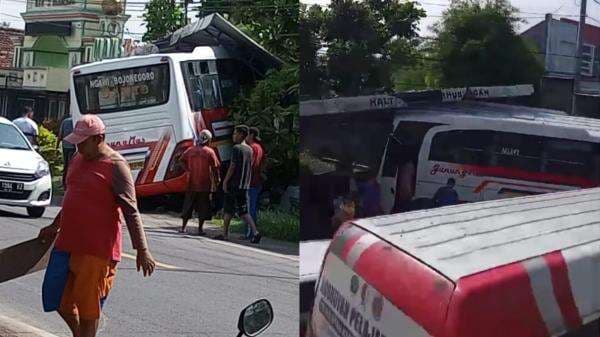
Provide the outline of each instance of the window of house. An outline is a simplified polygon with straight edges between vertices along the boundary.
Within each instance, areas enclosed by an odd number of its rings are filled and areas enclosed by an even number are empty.
[[[87,46],[85,47],[84,56],[84,62],[87,63],[92,62],[93,60],[93,55],[92,46]]]
[[[14,52],[13,63],[13,67],[17,68],[21,67],[21,63],[22,47],[15,47]]]
[[[593,76],[594,74],[593,69],[594,71],[595,51],[595,46],[588,44],[584,44],[582,48],[581,69],[581,75],[586,76]]]

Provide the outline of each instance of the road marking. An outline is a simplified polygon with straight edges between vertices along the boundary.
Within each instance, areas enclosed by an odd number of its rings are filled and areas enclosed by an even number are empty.
[[[9,330],[14,332],[18,335],[26,335],[32,337],[58,337],[58,336],[50,333],[17,320],[0,314],[0,326],[1,326]]]
[[[161,263],[157,261],[156,260],[156,265],[157,267],[161,267],[167,269],[181,269],[179,267],[167,264]],[[122,253],[121,256],[136,261],[136,256],[126,253]]]

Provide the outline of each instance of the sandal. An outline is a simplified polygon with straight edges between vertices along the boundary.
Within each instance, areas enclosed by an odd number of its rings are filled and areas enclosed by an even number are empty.
[[[260,241],[262,237],[261,233],[258,233],[254,235],[251,240],[251,243],[256,244],[260,243]]]

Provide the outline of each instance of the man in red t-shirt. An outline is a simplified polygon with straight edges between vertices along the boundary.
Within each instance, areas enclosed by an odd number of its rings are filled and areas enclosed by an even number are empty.
[[[62,208],[51,225],[41,229],[39,236],[43,241],[57,237],[42,284],[42,299],[45,312],[57,311],[67,324],[75,337],[95,337],[101,311],[108,294],[112,287],[116,272],[116,264],[120,261],[122,244],[121,217],[125,220],[131,239],[133,247],[137,252],[136,262],[138,271],[142,268],[144,276],[151,275],[155,267],[155,262],[149,251],[140,215],[137,208],[134,184],[129,167],[125,159],[105,143],[105,127],[101,119],[95,115],[85,115],[76,123],[73,132],[64,139],[76,145],[78,153],[73,157],[66,177],[69,188],[65,191]]]
[[[203,130],[199,133],[197,145],[187,149],[182,156],[181,160],[183,165],[189,176],[188,187],[184,203],[182,215],[183,222],[180,232],[185,234],[187,223],[192,216],[193,211],[196,210],[199,220],[199,235],[204,236],[203,227],[204,221],[212,219],[211,202],[211,194],[216,191],[219,181],[219,168],[220,164],[215,152],[209,145],[212,135],[209,130]]]
[[[250,127],[246,142],[253,150],[252,163],[252,174],[250,186],[248,191],[249,197],[249,212],[255,223],[257,223],[258,207],[258,203],[259,195],[262,189],[263,177],[263,172],[266,162],[266,158],[263,146],[261,145],[260,132],[257,127]],[[248,226],[246,233],[246,239],[250,238],[252,234],[250,229]]]

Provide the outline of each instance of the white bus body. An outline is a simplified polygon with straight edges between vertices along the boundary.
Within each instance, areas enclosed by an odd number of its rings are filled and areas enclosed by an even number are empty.
[[[414,199],[432,198],[438,189],[446,184],[448,178],[454,178],[456,182],[455,188],[462,202],[489,200],[598,186],[600,167],[600,121],[588,118],[568,116],[558,111],[500,104],[467,101],[458,103],[429,104],[400,109],[394,122],[394,134],[389,137],[379,174],[384,212],[389,213],[397,206],[398,190],[404,188],[398,182],[408,180],[400,177],[399,172],[411,172],[403,166],[414,164],[415,177],[408,179],[414,182]]]
[[[229,161],[233,125],[229,120],[228,106],[240,87],[236,76],[238,64],[220,47],[198,47],[190,53],[157,54],[102,61],[75,67],[71,70],[71,112],[75,123],[82,114],[93,113],[102,118],[107,128],[106,139],[109,145],[120,152],[129,162],[139,195],[146,196],[178,192],[184,192],[186,185],[186,177],[178,162],[181,155],[193,142],[194,134],[203,129],[209,129],[213,135],[213,145],[222,161]]]

